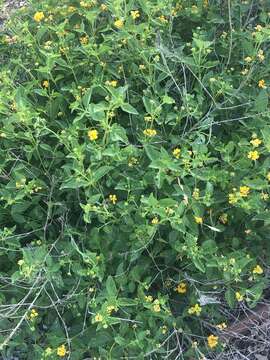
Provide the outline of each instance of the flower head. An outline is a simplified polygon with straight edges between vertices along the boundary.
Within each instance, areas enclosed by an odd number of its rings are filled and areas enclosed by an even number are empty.
[[[113,80],[111,81],[106,81],[106,83],[105,84],[109,86],[116,87],[118,83],[118,81],[117,80]]]
[[[185,294],[187,291],[187,287],[186,283],[182,282],[180,283],[179,283],[176,289],[176,291],[180,294]]]
[[[258,151],[256,150],[254,151],[250,151],[248,154],[248,158],[254,161],[259,159],[259,155],[260,156]]]
[[[95,129],[91,130],[88,131],[88,136],[90,140],[90,141],[94,141],[98,139],[98,131]]]
[[[263,270],[261,266],[260,265],[256,265],[256,267],[252,270],[253,274],[258,274],[259,275],[263,274]]]
[[[218,344],[218,336],[210,335],[209,335],[207,339],[208,346],[211,348],[215,348]]]
[[[153,297],[150,295],[146,296],[145,297],[145,301],[148,302],[152,302],[153,301]]]
[[[250,188],[247,186],[240,186],[240,190],[239,192],[241,197],[247,197],[250,191]]]
[[[42,84],[44,88],[48,88],[49,86],[49,81],[48,80],[44,80]]]
[[[177,147],[178,148],[175,148],[172,152],[172,153],[175,158],[179,159],[179,158],[181,154],[181,149]]]
[[[32,309],[30,313],[30,319],[32,320],[38,316],[38,312],[34,309]]]
[[[199,316],[202,310],[201,306],[199,304],[195,304],[194,306],[189,308],[188,311],[188,313],[192,315],[192,314],[196,314],[194,315]]]
[[[257,138],[254,139],[253,138],[250,142],[254,147],[258,147],[262,142],[263,141]]]
[[[60,357],[64,357],[67,353],[67,352],[66,348],[64,344],[63,344],[57,348],[57,355]]]
[[[266,89],[265,81],[266,80],[262,79],[260,81],[259,79],[258,86],[259,88]]]
[[[117,201],[117,196],[114,194],[110,194],[109,196],[109,200],[115,205]]]
[[[95,322],[102,322],[103,320],[103,316],[100,314],[98,313],[96,314],[94,320],[95,318]]]
[[[243,296],[240,292],[236,292],[235,295],[236,300],[239,302],[243,301]]]
[[[131,16],[134,20],[140,17],[140,12],[137,10],[132,11],[130,12]]]
[[[35,16],[33,17],[36,22],[41,22],[45,17],[43,12],[37,12],[33,15]]]
[[[194,216],[195,222],[198,224],[202,224],[203,222],[203,218],[201,217]]]
[[[151,222],[153,225],[157,225],[159,223],[159,219],[156,217],[154,217]]]
[[[119,19],[114,22],[114,26],[118,29],[121,29],[124,25],[124,24],[123,20]]]
[[[157,133],[155,129],[151,129],[149,128],[147,129],[146,129],[143,131],[144,135],[149,136],[147,137],[152,137],[156,135]]]

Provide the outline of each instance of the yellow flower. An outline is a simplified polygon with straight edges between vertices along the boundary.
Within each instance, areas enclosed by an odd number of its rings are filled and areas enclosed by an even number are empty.
[[[68,12],[72,13],[73,12],[77,9],[73,6],[69,6],[68,8]]]
[[[84,45],[88,44],[89,40],[89,37],[87,36],[82,36],[84,37],[80,37],[80,42],[83,46]]]
[[[138,10],[135,10],[130,12],[131,16],[134,20],[140,17],[140,14]]]
[[[260,62],[264,61],[265,58],[263,50],[260,49],[258,52],[257,56]]]
[[[110,305],[108,306],[107,306],[106,310],[109,315],[112,315],[110,314],[114,311],[117,311],[118,310],[115,306],[111,305]]]
[[[119,29],[121,29],[124,25],[124,24],[123,20],[119,19],[114,22],[114,26]]]
[[[215,348],[218,344],[218,337],[219,336],[209,335],[207,339],[208,345],[211,348]]]
[[[153,307],[153,311],[156,312],[160,312],[161,310],[160,305],[158,304],[154,304]]]
[[[203,218],[201,217],[194,216],[195,222],[198,224],[202,224],[203,222]]]
[[[238,200],[237,194],[233,193],[231,193],[228,195],[229,199],[229,203],[232,204],[236,204]]]
[[[259,155],[260,156],[258,152],[259,151],[254,150],[256,151],[250,151],[248,154],[248,158],[254,161],[259,159]]]
[[[248,63],[252,62],[252,58],[249,56],[248,56],[243,60],[246,60],[244,61]]]
[[[260,81],[259,79],[258,86],[259,88],[266,89],[265,81],[266,80],[262,79]]]
[[[260,25],[256,25],[258,26],[255,26],[255,30],[259,32],[264,28]]]
[[[185,294],[187,291],[187,287],[186,283],[182,282],[180,283],[179,283],[176,289],[176,291],[180,294]]]
[[[245,75],[250,71],[246,68],[244,68],[241,72],[242,75]]]
[[[147,129],[146,129],[143,131],[144,135],[149,136],[147,137],[152,137],[156,135],[157,133],[155,129],[151,129],[149,128]]]
[[[94,141],[98,139],[98,131],[95,129],[91,130],[88,131],[88,136],[90,140],[90,141]]]
[[[158,20],[159,19],[162,23],[166,23],[169,21],[164,17],[166,16],[163,15],[159,16]]]
[[[267,180],[270,181],[270,171],[266,176]]]
[[[103,316],[102,315],[98,313],[98,314],[95,315],[95,322],[102,322],[103,320]]]
[[[223,330],[227,328],[227,326],[225,322],[221,323],[216,326],[219,330]]]
[[[57,355],[60,357],[64,357],[67,353],[67,351],[65,345],[62,345],[58,347],[57,350]]]
[[[236,298],[238,302],[244,301],[243,300],[243,296],[240,292],[236,292],[235,295]]]
[[[140,70],[144,70],[146,68],[144,64],[140,64],[139,67]]]
[[[263,141],[257,138],[254,139],[249,142],[255,147],[258,147],[262,142]]]
[[[34,309],[32,309],[30,313],[30,319],[32,320],[38,316],[38,312]]]
[[[259,265],[258,265],[252,270],[253,274],[258,274],[259,275],[263,274],[263,270],[261,266]]]
[[[116,87],[118,83],[118,81],[117,80],[114,80],[110,81],[106,81],[105,84],[109,86]]]
[[[24,260],[22,259],[21,259],[16,263],[20,266],[22,266],[24,264]]]
[[[37,12],[33,15],[35,16],[33,17],[36,22],[39,22],[43,20],[44,18],[45,17],[43,12]]]
[[[106,4],[101,4],[100,7],[102,11],[106,11],[108,8]]]
[[[115,205],[117,201],[117,196],[114,194],[110,194],[109,196],[109,200]]]
[[[46,81],[43,81],[42,85],[44,86],[42,87],[48,88],[49,86],[49,81],[45,80]]]
[[[269,199],[269,194],[267,193],[261,192],[261,199],[265,200],[265,201]]]
[[[157,225],[159,223],[159,219],[156,217],[154,217],[151,222],[153,225]]]
[[[181,149],[179,148],[175,148],[172,153],[173,153],[173,156],[178,159],[179,159],[179,158],[181,154]]]
[[[152,302],[153,301],[153,297],[150,295],[146,296],[145,297],[145,301],[148,302]]]
[[[250,191],[250,188],[247,186],[240,186],[240,190],[239,192],[241,197],[247,197]]]
[[[201,306],[199,304],[195,304],[194,306],[189,308],[188,311],[189,314],[196,314],[194,315],[199,316],[202,310]]]

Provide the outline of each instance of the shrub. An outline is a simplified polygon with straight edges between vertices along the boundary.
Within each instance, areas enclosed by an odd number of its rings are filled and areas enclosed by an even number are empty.
[[[258,302],[266,285],[265,270],[269,260],[269,225],[270,139],[268,100],[270,83],[268,50],[270,33],[269,20],[270,8],[266,1],[192,1],[156,0],[64,1],[43,0],[20,10],[1,35],[1,103],[0,107],[1,225],[1,353],[3,358],[17,355],[21,359],[93,358],[110,359],[175,358],[196,359],[215,354],[223,349],[220,334],[227,320],[222,310],[225,300],[232,309],[244,303],[252,307]]]

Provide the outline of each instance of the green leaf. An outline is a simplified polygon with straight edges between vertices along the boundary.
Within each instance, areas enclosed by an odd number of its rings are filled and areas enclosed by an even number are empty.
[[[110,297],[116,297],[117,295],[117,290],[114,280],[112,276],[109,276],[106,281],[106,289],[109,296]]]
[[[126,112],[130,114],[138,115],[138,113],[137,111],[134,107],[127,103],[125,103],[121,105],[121,109],[125,112]]]
[[[255,100],[254,109],[257,112],[263,112],[267,109],[268,105],[268,96],[266,90],[261,90],[259,94]]]
[[[236,301],[235,296],[235,292],[231,289],[230,288],[226,290],[225,294],[225,298],[230,308],[233,309],[235,305]]]
[[[92,180],[92,183],[95,183],[107,174],[109,171],[113,169],[113,167],[111,166],[105,166],[107,165],[100,167],[99,169],[95,170],[91,180]]]

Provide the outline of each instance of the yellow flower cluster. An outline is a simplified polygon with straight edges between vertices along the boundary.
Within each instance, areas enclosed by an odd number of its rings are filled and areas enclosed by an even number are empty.
[[[259,275],[263,274],[263,270],[261,266],[259,265],[258,265],[252,270],[253,274],[258,274]]]
[[[263,62],[265,58],[263,50],[260,49],[258,52],[257,56],[260,62]]]
[[[30,313],[30,316],[29,316],[31,320],[32,320],[37,317],[38,317],[38,312],[34,309],[32,309]]]
[[[35,16],[33,17],[36,22],[41,22],[45,17],[44,13],[42,12],[37,12],[33,15]]]
[[[250,188],[247,186],[240,186],[240,188],[239,193],[241,197],[247,197],[250,191]]]
[[[89,42],[89,38],[86,34],[86,36],[80,37],[80,43],[83,45],[87,45]]]
[[[257,138],[254,139],[253,139],[249,142],[255,147],[259,147],[257,146],[261,145],[262,142],[263,141]]]
[[[259,152],[256,150],[254,151],[250,151],[248,154],[248,158],[254,161],[258,160],[260,156]]]
[[[187,291],[187,284],[183,282],[179,283],[175,290],[180,294],[185,294]]]
[[[107,306],[106,310],[109,315],[112,315],[110,314],[114,311],[117,311],[118,309],[118,308],[112,305],[108,305],[110,306]]]
[[[49,86],[49,81],[48,80],[44,80],[42,84],[42,85],[44,88],[48,88]]]
[[[94,322],[102,322],[104,318],[103,317],[101,314],[97,313],[95,316],[94,320],[96,321]]]
[[[63,344],[57,348],[57,355],[60,357],[64,357],[67,353],[67,352],[66,348],[64,344]]]
[[[215,348],[218,344],[218,338],[219,340],[218,336],[213,335],[209,335],[207,339],[208,346],[211,348]]]
[[[113,80],[111,81],[107,81],[104,83],[108,86],[116,87],[118,83],[118,81],[117,80]]]
[[[110,194],[109,196],[109,200],[115,205],[117,201],[117,196],[114,194]]]
[[[199,304],[195,304],[195,305],[191,307],[188,309],[188,313],[191,315],[196,314],[194,315],[199,316],[202,310],[201,306]]]
[[[155,129],[151,129],[149,128],[147,129],[146,129],[143,131],[144,135],[149,136],[147,137],[152,137],[156,135],[157,133]]]
[[[132,11],[130,13],[132,18],[135,20],[140,17],[140,12],[137,10]]]
[[[153,301],[153,297],[150,295],[146,296],[145,297],[145,301],[148,302],[152,302]]]
[[[114,26],[118,29],[121,29],[124,25],[124,24],[123,20],[119,19],[114,22]]]
[[[95,129],[91,130],[89,130],[88,133],[88,138],[91,140],[89,141],[94,141],[98,139],[98,131]]]
[[[156,217],[154,217],[151,222],[153,225],[157,225],[159,223],[159,219]]]
[[[203,218],[201,217],[194,216],[195,222],[198,224],[202,224],[203,222]]]
[[[174,149],[173,152],[172,151],[174,157],[178,159],[180,158],[181,153],[181,149],[177,147],[177,148]]]
[[[101,4],[100,7],[102,11],[107,11],[108,8],[106,4]]]
[[[266,80],[262,79],[260,81],[259,79],[258,86],[259,88],[266,89],[267,87],[265,83],[265,81]]]
[[[227,328],[227,326],[225,322],[221,323],[216,326],[219,330],[223,330]]]
[[[239,302],[243,301],[243,296],[240,292],[236,292],[235,295],[237,301]]]

